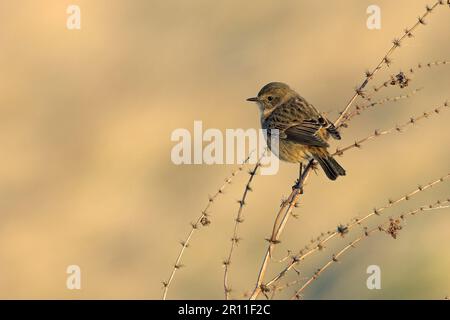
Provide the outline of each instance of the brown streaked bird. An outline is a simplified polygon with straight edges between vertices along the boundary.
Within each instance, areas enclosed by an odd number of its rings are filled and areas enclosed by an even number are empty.
[[[282,160],[293,163],[302,163],[302,161],[314,158],[321,166],[329,179],[334,180],[339,176],[343,176],[347,173],[330,154],[327,149],[329,145],[327,142],[329,135],[335,139],[341,139],[340,135],[335,126],[314,107],[286,84],[278,82],[271,82],[263,87],[256,97],[247,99],[258,104],[261,114],[261,122],[262,128],[268,130],[268,138],[270,133],[270,129],[279,129],[279,134],[278,157]],[[268,139],[268,145],[270,149],[270,139]]]

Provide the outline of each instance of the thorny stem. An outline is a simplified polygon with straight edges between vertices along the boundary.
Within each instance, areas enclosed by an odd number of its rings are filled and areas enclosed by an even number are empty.
[[[423,119],[429,118],[432,114],[439,114],[442,109],[450,107],[448,102],[444,102],[442,105],[426,112],[419,116],[411,117],[408,121],[401,125],[396,126],[384,131],[375,130],[374,133],[366,137],[356,141],[352,144],[346,147],[342,148],[337,148],[335,153],[332,154],[332,156],[341,155],[348,150],[354,148],[360,148],[362,143],[364,143],[375,138],[395,132],[402,132],[402,129],[415,124],[419,121]]]
[[[284,216],[279,223],[279,225],[276,229],[276,231],[269,240],[269,244],[260,269],[255,287],[250,297],[250,300],[255,300],[258,296],[266,287],[263,282],[271,256],[271,253],[275,244],[279,243],[279,239],[289,218],[293,209],[298,201],[305,183],[308,178],[310,174],[311,170],[314,166],[314,160],[310,160],[306,166],[303,170],[301,176],[294,186],[292,191],[290,195],[287,200],[283,202],[276,217],[280,216],[284,210]],[[277,218],[274,223],[277,224],[278,220]]]
[[[228,300],[230,295],[231,289],[228,283],[228,279],[229,271],[233,253],[235,248],[240,240],[238,236],[239,225],[243,222],[243,208],[246,203],[246,199],[249,192],[252,191],[251,184],[256,173],[261,164],[261,160],[264,155],[264,151],[257,162],[255,166],[249,173],[250,176],[244,190],[243,194],[241,198],[238,202],[239,203],[239,207],[234,226],[233,235],[231,239],[231,244],[229,252],[227,259],[223,262],[224,268],[224,278],[223,282],[225,297],[226,300]]]
[[[416,67],[411,67],[406,71],[402,73],[407,77],[408,74],[411,75],[420,70],[424,69],[424,67],[432,68],[433,67],[450,64],[450,61],[445,60],[443,61],[437,61],[429,62],[424,64],[420,63],[418,63]],[[380,91],[381,89],[386,88],[390,85],[396,85],[398,84],[396,80],[396,75],[391,75],[389,79],[390,80],[385,81],[381,84],[372,88],[372,91],[376,93]],[[400,72],[398,75],[403,72],[401,71]],[[409,80],[411,79],[406,79]]]
[[[310,255],[323,249],[326,243],[327,243],[338,235],[343,235],[351,229],[365,221],[371,217],[377,215],[381,215],[386,210],[403,201],[408,201],[411,197],[436,185],[450,178],[450,173],[425,185],[420,185],[412,191],[403,196],[393,200],[389,200],[386,205],[374,209],[362,218],[356,218],[351,222],[344,226],[340,226],[333,231],[328,231],[325,238],[321,240],[312,249],[301,250],[299,254],[292,257],[291,262],[277,275],[266,284],[269,287],[275,284],[286,275],[288,271],[292,269]],[[319,240],[321,237],[317,237]]]
[[[373,107],[384,104],[388,102],[396,102],[403,99],[407,99],[414,95],[421,90],[422,90],[422,88],[418,88],[405,95],[400,95],[392,97],[386,97],[377,101],[367,103],[367,104],[362,105],[358,105],[358,103],[355,107],[355,110],[348,112],[344,119],[340,122],[340,127],[344,127],[348,121],[357,116],[361,114],[361,112]]]
[[[202,210],[200,215],[194,223],[191,223],[191,227],[190,231],[184,241],[181,242],[182,247],[178,254],[175,264],[174,264],[170,275],[168,280],[163,282],[163,287],[164,287],[162,299],[166,301],[168,291],[176,273],[178,269],[182,268],[181,262],[185,249],[189,246],[191,239],[195,232],[201,225],[205,226],[209,224],[210,222],[208,218],[209,214],[208,211],[215,200],[219,195],[223,193],[226,187],[231,183],[233,178],[243,170],[244,166],[249,160],[251,157],[252,151],[247,158],[243,162],[236,170],[232,172],[230,176],[226,178],[224,183],[222,185],[216,192],[213,196],[210,196],[207,204],[203,210]]]
[[[396,218],[392,218],[384,224],[373,228],[369,230],[365,229],[364,233],[360,236],[351,242],[337,253],[332,255],[332,258],[314,273],[295,293],[291,299],[300,299],[303,291],[327,269],[334,263],[339,261],[338,259],[348,250],[355,247],[355,245],[372,234],[378,231],[381,232],[385,232],[391,235],[395,240],[397,231],[391,232],[385,228],[393,223],[396,228],[395,230],[400,230],[399,221],[404,220],[409,217],[421,212],[424,213],[429,211],[449,208],[450,199],[443,201],[439,201],[434,204],[427,206],[418,208],[400,215]]]
[[[410,29],[406,29],[403,35],[398,39],[394,39],[392,47],[388,51],[375,68],[371,71],[366,73],[366,78],[358,88],[356,89],[354,94],[349,101],[343,111],[335,122],[335,126],[338,127],[340,123],[347,113],[351,106],[358,96],[363,95],[363,90],[366,86],[370,80],[372,80],[374,76],[384,65],[389,66],[391,62],[390,57],[393,53],[402,43],[402,41],[409,37],[412,37],[412,32],[420,25],[425,25],[425,19],[438,5],[443,4],[442,1],[437,0],[432,6],[428,6],[424,14],[418,18],[418,20]]]

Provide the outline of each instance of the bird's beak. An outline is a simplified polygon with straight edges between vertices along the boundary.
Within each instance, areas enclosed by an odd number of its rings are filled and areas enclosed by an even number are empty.
[[[256,97],[254,97],[246,99],[246,101],[255,102],[256,102],[260,100]]]

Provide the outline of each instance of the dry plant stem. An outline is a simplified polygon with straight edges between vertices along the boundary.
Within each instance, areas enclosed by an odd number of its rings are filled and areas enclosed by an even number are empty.
[[[423,213],[428,212],[433,210],[437,210],[450,208],[448,204],[450,200],[439,201],[435,204],[430,205],[425,207],[421,207],[411,211],[404,213],[393,219],[389,219],[389,221],[384,224],[369,230],[365,229],[364,233],[335,254],[333,254],[331,259],[315,272],[313,276],[308,279],[295,293],[291,299],[297,299],[301,298],[302,292],[327,269],[334,263],[339,261],[338,259],[346,252],[350,249],[355,247],[355,245],[372,234],[378,231],[381,232],[385,232],[390,233],[385,229],[392,221],[399,220],[405,220],[409,217],[417,214],[418,213]],[[396,234],[390,234],[395,238]]]
[[[279,243],[279,239],[289,218],[291,214],[293,209],[298,201],[302,191],[304,184],[308,178],[312,169],[314,165],[314,160],[310,160],[304,169],[296,184],[294,185],[291,193],[287,200],[283,202],[277,215],[277,217],[281,216],[281,215],[284,210],[284,214],[276,230],[276,231],[269,240],[269,244],[266,251],[258,276],[257,282],[253,291],[249,299],[254,301],[265,287],[263,282],[271,256],[271,253],[275,244]],[[278,224],[278,220],[277,218],[273,224]]]
[[[243,221],[243,208],[246,203],[246,199],[249,192],[252,191],[251,184],[256,173],[261,164],[261,160],[264,155],[263,152],[255,166],[249,173],[249,178],[245,187],[245,189],[241,198],[238,202],[239,206],[238,212],[236,217],[233,231],[233,235],[231,239],[231,244],[229,252],[227,259],[223,262],[224,268],[224,278],[223,282],[225,297],[227,301],[230,297],[231,288],[228,283],[228,278],[230,266],[232,260],[232,256],[235,248],[240,240],[238,236],[239,226]]]
[[[345,225],[344,228],[345,232],[347,232],[356,226],[359,225],[368,219],[374,216],[378,216],[384,213],[384,211],[403,201],[407,201],[417,194],[428,189],[429,189],[438,184],[445,181],[450,178],[450,173],[424,185],[420,185],[410,192],[405,195],[394,200],[389,200],[386,205],[374,209],[362,218],[356,218],[351,222]],[[328,231],[325,238],[320,240],[318,244],[311,249],[303,250],[299,254],[292,257],[292,261],[277,275],[266,284],[269,287],[275,284],[286,275],[288,271],[292,269],[310,255],[323,249],[326,243],[339,235],[343,235],[343,232],[336,229],[333,231]]]
[[[374,102],[372,102],[362,105],[355,105],[355,110],[351,111],[353,112],[348,112],[344,119],[340,122],[340,127],[344,127],[348,121],[355,117],[359,115],[364,111],[370,108],[384,104],[390,102],[396,102],[403,99],[407,99],[411,97],[421,90],[422,90],[422,88],[418,88],[405,95],[400,95],[392,97],[387,97]]]
[[[407,38],[412,36],[413,31],[420,25],[425,25],[425,18],[439,5],[445,3],[442,1],[437,1],[431,6],[427,6],[425,13],[420,16],[415,24],[410,28],[405,30],[404,34],[398,39],[394,39],[392,47],[388,51],[378,64],[372,71],[366,72],[366,78],[363,82],[355,91],[355,93],[349,101],[343,111],[335,122],[335,126],[338,126],[347,113],[353,103],[357,98],[359,96],[363,94],[363,90],[366,86],[370,80],[372,80],[375,74],[385,65],[389,66],[391,62],[390,58],[393,53],[397,48],[401,46],[402,42]]]
[[[275,287],[271,290],[272,294],[271,292],[270,300],[272,300],[274,299],[277,292],[280,292],[286,289],[295,285],[301,281],[305,281],[308,279],[306,278],[299,279],[288,282],[283,285],[277,286],[279,287]]]
[[[434,67],[439,66],[450,64],[450,61],[445,60],[443,61],[439,61],[429,62],[425,64],[419,63],[418,63],[416,67],[411,67],[404,73],[411,75],[417,72],[419,70],[423,70],[425,66],[426,67],[430,68]],[[392,79],[395,79],[395,75],[391,75],[389,79],[381,84],[372,88],[372,92],[376,93],[383,89],[384,88],[388,88],[391,83]],[[398,84],[393,84],[394,86]]]
[[[360,148],[362,144],[368,141],[381,136],[396,132],[400,132],[407,127],[415,124],[419,121],[428,118],[434,114],[438,114],[444,109],[449,107],[449,103],[445,101],[442,105],[426,112],[419,116],[411,117],[408,121],[401,125],[396,126],[384,131],[375,130],[374,133],[366,137],[356,141],[352,144],[346,147],[342,148],[337,148],[335,153],[332,154],[332,156],[338,155],[342,155],[342,154],[350,149],[356,148]]]
[[[378,216],[383,214],[385,210],[389,209],[400,202],[407,201],[419,193],[428,189],[450,178],[450,173],[442,177],[424,185],[420,185],[416,188],[405,195],[394,200],[389,200],[387,204],[383,206],[374,209],[362,218],[356,218],[351,222],[344,226],[346,232],[359,225],[368,219],[374,216]],[[266,284],[269,287],[275,284],[286,275],[288,271],[292,269],[312,254],[323,249],[328,242],[339,235],[343,235],[342,230],[335,229],[324,234],[328,235],[319,241],[317,245],[310,249],[302,250],[299,254],[292,257],[292,261],[277,275]],[[321,237],[317,237],[319,240]]]
[[[202,210],[200,215],[194,223],[191,223],[191,227],[190,231],[185,239],[181,243],[182,247],[177,257],[174,265],[168,280],[163,282],[163,287],[164,287],[162,299],[165,300],[167,296],[170,286],[178,269],[182,268],[181,260],[186,248],[189,246],[191,239],[195,232],[201,225],[207,226],[209,223],[208,217],[209,215],[208,211],[213,203],[220,194],[222,194],[228,185],[231,184],[233,178],[243,170],[244,166],[249,160],[251,158],[252,152],[237,169],[232,172],[230,176],[226,178],[224,183],[222,185],[216,192],[214,195],[209,197],[208,202],[204,209]]]

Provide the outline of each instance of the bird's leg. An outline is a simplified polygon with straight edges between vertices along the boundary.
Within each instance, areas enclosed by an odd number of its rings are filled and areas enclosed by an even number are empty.
[[[304,163],[300,162],[299,171],[299,176],[294,186],[295,189],[299,189],[300,190],[300,194],[303,194],[302,176],[303,172],[303,164]]]

